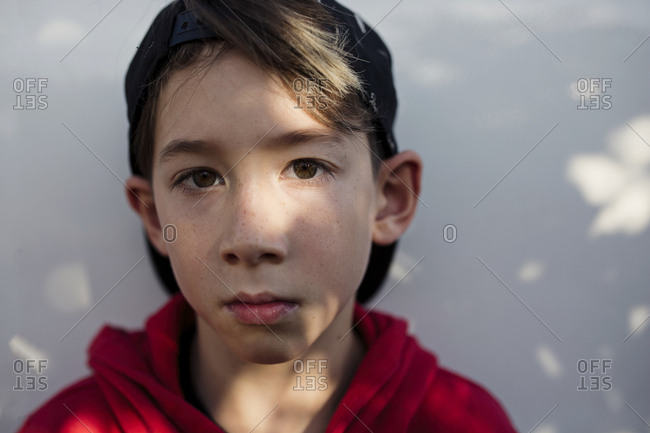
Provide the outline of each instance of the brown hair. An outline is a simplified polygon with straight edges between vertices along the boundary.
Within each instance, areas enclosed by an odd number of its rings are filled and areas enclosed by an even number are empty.
[[[288,93],[295,96],[314,119],[335,130],[346,134],[361,132],[366,134],[370,144],[373,170],[376,174],[379,163],[375,155],[380,155],[380,147],[374,131],[371,111],[362,102],[362,84],[349,62],[349,55],[344,49],[346,35],[338,33],[336,24],[326,8],[315,0],[284,0],[264,1],[248,0],[226,1],[185,0],[187,9],[192,10],[199,20],[216,34],[218,38],[193,41],[173,47],[169,51],[166,59],[148,86],[147,99],[133,138],[137,165],[144,177],[151,179],[154,133],[160,93],[173,72],[198,64],[207,66],[216,60],[221,52],[228,49],[236,49],[279,80]]]

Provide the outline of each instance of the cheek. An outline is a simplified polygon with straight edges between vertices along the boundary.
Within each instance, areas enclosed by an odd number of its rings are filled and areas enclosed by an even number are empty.
[[[342,187],[332,190],[331,193],[310,201],[302,207],[302,211],[296,212],[296,229],[291,235],[291,242],[296,259],[302,261],[308,274],[317,278],[319,283],[327,285],[331,294],[341,294],[356,290],[362,278],[366,268],[372,240],[370,221],[372,197],[367,188],[363,188],[363,195],[358,189]]]
[[[212,269],[215,262],[206,259],[214,240],[208,234],[215,232],[197,219],[196,215],[182,207],[171,206],[163,207],[158,206],[159,219],[162,227],[167,226],[167,234],[174,235],[173,241],[167,242],[167,251],[177,283],[188,300],[194,297],[201,296],[200,292],[189,293],[188,288],[214,285],[214,281],[205,281],[211,275],[201,260]],[[170,199],[167,203],[173,203]]]

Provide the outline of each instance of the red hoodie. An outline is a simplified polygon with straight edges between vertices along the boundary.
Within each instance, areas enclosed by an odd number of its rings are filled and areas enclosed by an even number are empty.
[[[144,331],[130,332],[105,326],[89,347],[89,364],[94,374],[63,390],[28,418],[19,433],[195,433],[225,433],[213,421],[185,400],[179,376],[179,348],[182,332],[193,323],[193,312],[180,293],[148,320]],[[482,387],[437,366],[436,358],[421,348],[413,337],[406,335],[407,326],[405,321],[374,311],[368,313],[358,304],[353,315],[355,323],[363,317],[357,328],[366,345],[367,351],[351,383],[328,425],[326,433],[434,432],[447,433],[511,433],[515,431],[499,403]]]

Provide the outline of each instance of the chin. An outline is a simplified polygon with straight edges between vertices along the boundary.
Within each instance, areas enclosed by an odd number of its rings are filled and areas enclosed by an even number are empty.
[[[305,340],[289,342],[287,337],[278,335],[282,340],[282,342],[270,333],[270,339],[265,338],[264,341],[250,341],[244,342],[240,341],[232,342],[235,344],[231,348],[241,359],[251,363],[262,364],[279,364],[293,361],[306,351],[310,346]]]

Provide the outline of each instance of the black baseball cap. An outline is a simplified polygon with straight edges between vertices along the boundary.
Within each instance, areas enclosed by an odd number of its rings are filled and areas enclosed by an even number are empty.
[[[397,99],[393,81],[390,52],[378,34],[355,13],[333,0],[319,0],[321,4],[328,10],[336,23],[336,28],[331,30],[347,35],[345,49],[348,54],[348,61],[362,81],[363,89],[360,97],[373,116],[373,124],[379,144],[380,154],[374,156],[384,159],[397,153],[397,145],[392,131],[397,107]],[[156,17],[138,48],[126,74],[125,85],[129,125],[129,158],[131,170],[134,175],[142,175],[143,171],[137,162],[137,150],[134,145],[134,136],[151,88],[167,59],[170,48],[190,41],[219,38],[193,12],[187,9],[184,1],[176,0],[164,8]],[[367,269],[357,294],[357,300],[363,304],[375,294],[387,275],[398,242],[385,246],[373,244]],[[158,275],[169,293],[178,292],[179,288],[172,271],[169,259],[159,254],[147,239],[148,249]],[[222,2],[209,2],[220,13],[232,15],[232,11]]]

